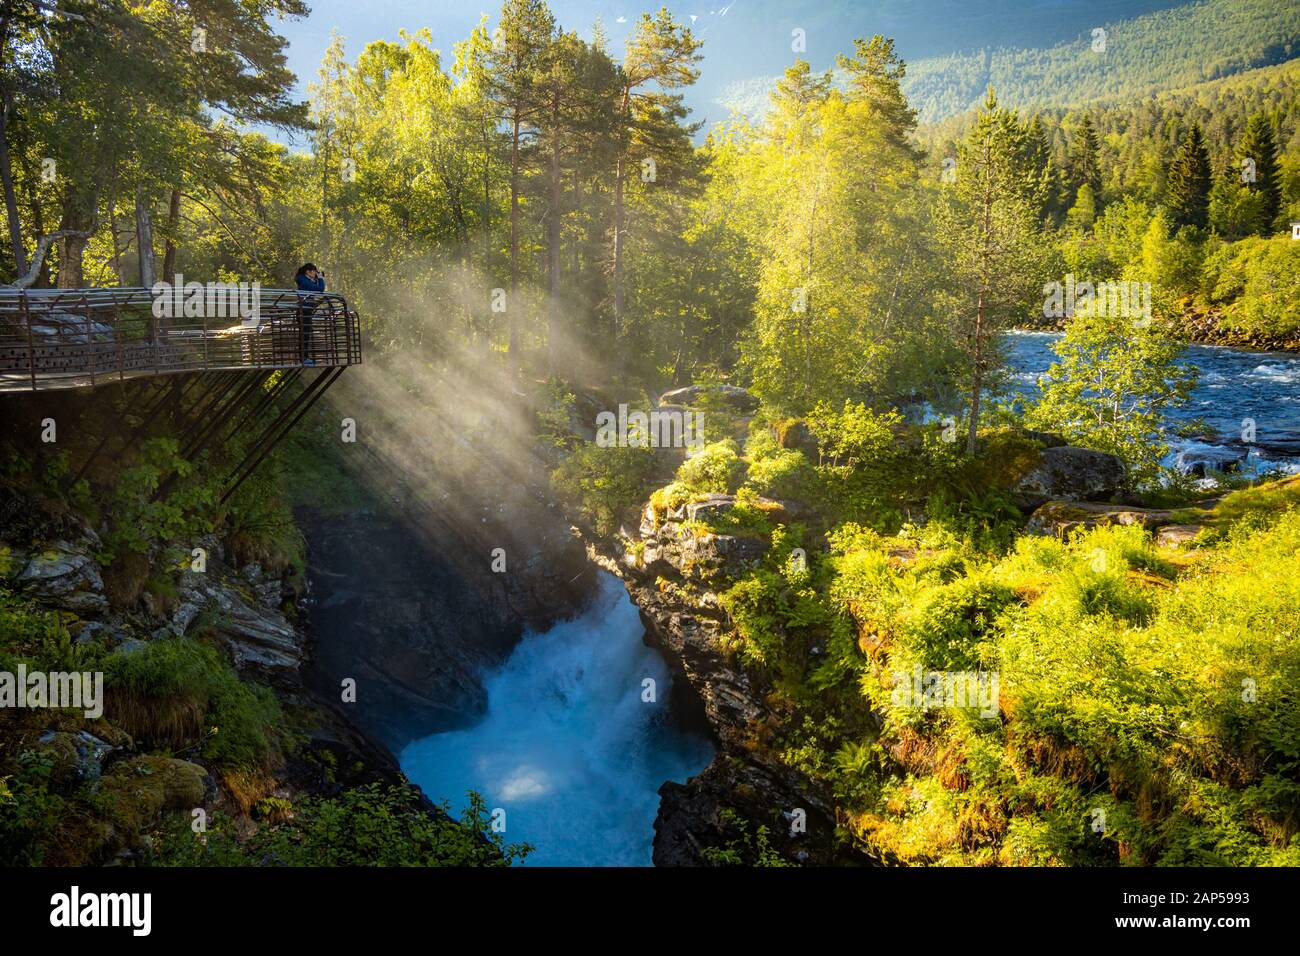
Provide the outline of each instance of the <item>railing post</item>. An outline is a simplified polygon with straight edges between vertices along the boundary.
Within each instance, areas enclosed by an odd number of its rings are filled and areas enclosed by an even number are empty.
[[[86,354],[89,356],[91,380],[91,388],[95,386],[96,367],[97,363],[91,330],[91,321],[90,302],[88,294],[83,293],[83,298],[85,307],[86,329]]]
[[[112,320],[113,338],[116,345],[117,360],[119,375],[119,382],[125,382],[125,362],[121,329],[121,311],[116,305],[116,299],[115,303],[112,313]],[[152,309],[149,314],[152,316]]]
[[[26,289],[19,292],[23,313],[26,320],[29,355],[29,367],[33,392],[37,389],[36,378],[36,369],[34,347],[34,340],[31,316]]]

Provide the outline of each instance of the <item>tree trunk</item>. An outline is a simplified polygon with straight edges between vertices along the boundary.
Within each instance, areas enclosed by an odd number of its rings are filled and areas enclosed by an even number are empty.
[[[156,283],[156,277],[153,257],[154,253],[152,221],[152,211],[142,189],[137,187],[135,203],[136,235],[139,266],[139,285],[149,289]]]
[[[110,232],[113,250],[113,266],[118,285],[125,285],[121,260],[122,250],[117,225],[117,201],[115,197],[109,200],[108,208]]]
[[[69,225],[69,219],[65,216],[65,227],[59,230],[59,263],[57,277],[57,287],[61,289],[74,289],[83,287],[84,281],[83,254],[89,238],[89,232],[76,230]]]
[[[7,141],[10,104],[6,101],[0,109],[0,182],[3,186],[3,194],[7,217],[11,249],[15,267],[15,274],[20,277],[28,271],[22,235],[22,227],[19,215]]]
[[[179,189],[173,188],[170,195],[168,218],[168,229],[165,241],[165,248],[162,273],[166,281],[171,281],[176,273],[177,257],[177,249],[175,238],[179,228],[180,209],[181,195]]]
[[[613,299],[612,336],[611,343],[618,354],[619,338],[622,332],[623,303],[622,268],[624,221],[624,193],[625,159],[620,155],[616,164],[616,175],[614,187],[614,214],[613,261]]]
[[[967,455],[973,457],[975,453],[978,422],[980,412],[982,385],[982,347],[984,304],[984,290],[981,289],[978,300],[974,334],[971,401],[967,440]]]
[[[552,135],[552,145],[550,161],[551,189],[551,206],[547,223],[548,243],[549,293],[547,335],[547,367],[551,376],[556,374],[556,366],[559,326],[561,255],[561,213],[562,185],[561,181],[559,127],[559,98],[557,93],[553,102],[553,109],[556,115]]]
[[[989,178],[989,164],[988,149],[986,144],[982,198],[982,230],[980,238],[980,267],[981,277],[974,330],[971,406],[967,440],[967,455],[973,458],[976,448],[976,441],[981,401],[984,326],[986,299],[989,288],[991,225],[991,213],[993,204],[992,185]]]
[[[510,243],[510,298],[507,304],[508,323],[509,329],[508,355],[512,361],[518,361],[518,329],[517,314],[518,304],[516,299],[518,276],[518,214],[520,122],[517,109],[513,118],[512,135],[511,168]]]

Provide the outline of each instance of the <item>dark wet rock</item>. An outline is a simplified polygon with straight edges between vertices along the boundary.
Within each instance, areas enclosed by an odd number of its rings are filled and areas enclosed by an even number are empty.
[[[1159,529],[1156,535],[1156,541],[1159,546],[1164,547],[1177,548],[1186,546],[1192,543],[1204,529],[1204,526],[1195,524],[1167,525]]]
[[[1035,534],[1063,536],[1077,528],[1089,528],[1101,525],[1137,525],[1152,531],[1173,521],[1173,513],[1167,510],[1139,508],[1115,504],[1074,501],[1053,501],[1040,506],[1030,517],[1026,530]]]
[[[98,537],[88,529],[77,540],[60,540],[25,548],[0,543],[0,552],[8,548],[7,566],[9,583],[51,607],[83,615],[103,613],[108,607],[101,570],[94,553],[101,547]]]
[[[535,514],[527,517],[506,509],[472,529],[445,527],[445,537],[431,541],[427,525],[377,513],[327,518],[305,512],[300,518],[308,539],[312,654],[309,682],[321,695],[338,701],[343,679],[356,680],[357,703],[344,705],[352,721],[397,753],[413,738],[470,725],[482,716],[487,702],[480,675],[506,657],[526,629],[543,630],[584,604],[586,589],[594,579],[583,548],[557,516]],[[505,572],[493,572],[493,547],[504,550]],[[507,518],[512,535],[502,529],[501,518]]]
[[[279,609],[282,587],[278,580],[274,582],[273,593],[260,595],[251,590],[245,592],[223,575],[221,565],[210,561],[207,572],[183,571],[178,584],[179,601],[168,625],[170,633],[185,635],[200,615],[206,612],[211,631],[223,641],[230,651],[238,669],[262,672],[284,668],[295,669],[303,659],[302,641],[293,626]]]
[[[865,858],[836,846],[830,796],[761,748],[752,747],[758,725],[773,716],[765,701],[773,689],[765,672],[750,669],[723,648],[732,625],[716,594],[728,581],[752,567],[766,553],[767,542],[756,537],[707,533],[688,523],[723,519],[736,504],[733,495],[710,495],[658,514],[648,507],[635,534],[591,545],[593,560],[622,578],[646,626],[645,642],[662,650],[668,663],[687,683],[700,703],[719,748],[710,766],[684,783],[667,782],[662,788],[653,855],[655,865],[708,865],[705,848],[725,847],[742,838],[723,818],[726,810],[746,821],[750,850],[758,824],[768,828],[771,846],[791,863],[865,862]],[[808,832],[792,836],[786,814],[802,809]],[[759,499],[775,515],[784,515],[782,503]]]
[[[716,394],[728,405],[740,411],[752,411],[758,408],[759,399],[745,388],[729,385],[702,385],[694,384],[664,392],[658,399],[659,406],[671,405],[684,406],[696,406],[706,394]]]
[[[793,773],[782,772],[769,765],[720,754],[706,768],[683,784],[669,781],[660,788],[660,808],[655,823],[653,859],[656,866],[711,866],[704,850],[736,844],[745,864],[755,864],[754,837],[759,824],[767,828],[770,847],[794,863],[848,862],[852,856],[836,846],[833,805],[807,789]],[[725,808],[751,822],[742,836],[721,817]]]
[[[1044,449],[1036,462],[1016,480],[1010,489],[1013,501],[1024,510],[1031,510],[1053,499],[1062,499],[1097,502],[1112,499],[1123,491],[1127,483],[1127,473],[1124,461],[1115,455],[1071,446],[1058,446]]]
[[[735,578],[754,566],[766,551],[767,545],[763,539],[749,535],[716,533],[702,529],[700,525],[719,521],[735,507],[737,499],[733,495],[711,494],[697,500],[688,502],[659,517],[647,504],[639,529],[641,544],[639,565],[647,573],[666,573],[692,578]],[[770,507],[777,515],[784,513],[780,503],[760,498],[757,503]]]
[[[1183,474],[1202,477],[1213,471],[1228,473],[1237,472],[1249,456],[1250,449],[1245,446],[1204,445],[1184,450],[1176,456],[1175,467]]]

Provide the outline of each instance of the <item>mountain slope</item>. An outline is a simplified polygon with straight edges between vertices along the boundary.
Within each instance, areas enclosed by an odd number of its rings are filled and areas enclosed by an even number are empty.
[[[1012,47],[978,49],[909,61],[903,88],[923,123],[935,123],[977,107],[992,83],[1001,101],[1015,107],[1075,106],[1093,102],[1128,100],[1285,62],[1300,55],[1300,5],[1288,0],[1204,0],[1123,20],[1102,21],[1096,25],[1105,31],[1105,51],[1095,51],[1091,27],[1072,40],[1040,48]],[[763,115],[777,77],[755,77],[728,85],[719,101],[726,107],[754,118]],[[860,34],[873,33],[881,27],[864,19]],[[846,36],[841,45],[848,51],[852,39]]]
[[[977,106],[991,83],[1002,101],[1011,106],[1077,105],[1095,101],[1137,97],[1280,63],[1300,55],[1300,5],[1283,0],[1207,0],[1174,9],[1102,25],[1105,50],[1095,50],[1092,31],[1075,40],[1044,49],[982,50],[910,63],[904,89],[923,122],[932,122]]]

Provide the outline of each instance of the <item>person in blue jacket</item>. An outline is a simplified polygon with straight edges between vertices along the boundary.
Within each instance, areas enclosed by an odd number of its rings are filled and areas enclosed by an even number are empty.
[[[302,364],[307,367],[316,365],[311,355],[312,345],[312,321],[318,301],[315,295],[304,295],[300,293],[323,293],[325,289],[324,274],[310,261],[299,268],[295,276],[295,281],[299,294],[299,318],[301,333],[301,346]]]

